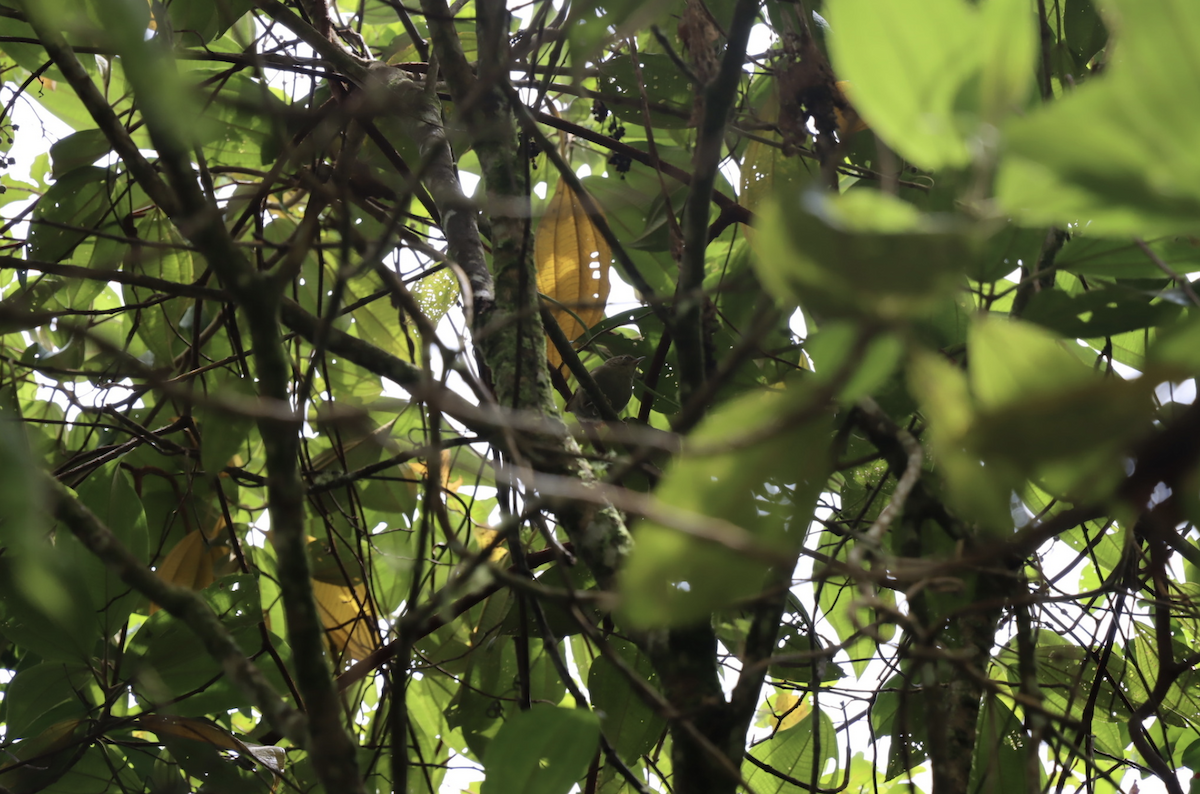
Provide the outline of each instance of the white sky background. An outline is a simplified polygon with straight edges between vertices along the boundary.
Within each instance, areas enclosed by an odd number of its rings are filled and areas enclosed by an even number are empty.
[[[37,156],[48,151],[50,145],[74,131],[24,97],[14,102],[11,119],[19,128],[11,155],[17,162],[7,170],[17,179],[30,182],[29,169]],[[870,693],[886,673],[883,664],[874,662],[861,679],[854,682],[848,660],[843,654],[834,660],[851,675],[839,682],[837,687]],[[447,774],[442,792],[454,792],[483,777],[480,769],[466,758],[451,757],[451,766],[462,765]],[[623,281],[614,269],[608,307],[609,316],[639,304],[633,289]],[[461,311],[456,309],[439,325],[439,335],[450,346],[461,347],[464,324]],[[1169,385],[1159,386],[1159,399],[1187,403],[1195,400],[1196,392],[1194,380],[1171,389]],[[865,719],[849,727],[849,740],[855,751],[868,747],[870,739]],[[772,44],[771,33],[765,26],[758,25],[752,33],[749,53],[763,52]],[[1058,543],[1059,548],[1046,556],[1047,571],[1052,574],[1071,560],[1074,554]],[[114,398],[113,392],[101,393],[91,389],[86,383],[75,385],[77,400],[107,402]],[[737,164],[727,160],[722,169],[736,191],[741,188]],[[809,595],[809,586],[796,587],[795,591],[815,617],[819,614]],[[806,582],[812,573],[811,561],[803,557],[796,571],[796,579]],[[1154,794],[1166,790],[1155,781],[1138,781],[1143,794]],[[5,217],[12,217],[28,204],[23,201],[9,204],[0,211]],[[837,696],[822,694],[822,707],[837,715]],[[463,184],[468,193],[473,192],[478,180],[473,174],[463,173]],[[43,396],[69,408],[63,395],[45,388]],[[793,329],[802,337],[807,331],[798,311],[793,319]],[[394,384],[385,381],[385,394],[408,396]],[[402,262],[406,271],[417,264],[406,251]],[[880,739],[879,758],[886,759],[887,739]],[[822,630],[819,622],[819,632],[831,642],[834,636],[826,624]],[[1059,583],[1066,591],[1072,588],[1073,573]],[[1135,377],[1138,373],[1117,365],[1123,377]],[[725,679],[727,693],[732,687],[735,677],[727,671]],[[1125,781],[1126,791],[1138,777],[1130,772]],[[754,729],[752,738],[761,738],[768,732],[763,729]],[[525,6],[517,15],[531,14],[531,6]],[[927,776],[921,775],[917,781],[928,787]],[[848,737],[839,734],[839,744],[843,746]],[[853,715],[863,706],[851,704]],[[1187,778],[1181,772],[1181,781],[1187,786]],[[70,409],[69,417],[77,413],[77,409]],[[24,230],[16,229],[15,234],[21,236]],[[7,676],[9,672],[0,670],[0,676]],[[1008,638],[998,636],[998,644]]]

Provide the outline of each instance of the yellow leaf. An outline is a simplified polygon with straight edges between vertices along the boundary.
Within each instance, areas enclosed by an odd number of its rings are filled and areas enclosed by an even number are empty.
[[[773,719],[779,720],[778,730],[785,730],[799,723],[811,710],[810,704],[806,701],[801,701],[794,691],[782,690],[776,697],[772,706]]]
[[[577,340],[604,317],[604,311],[610,287],[611,251],[572,189],[560,181],[547,210],[539,223],[535,238],[535,260],[537,267],[539,292],[557,301],[550,309],[569,340]],[[561,366],[561,358],[553,346],[548,345],[548,357],[554,366]]]
[[[473,525],[472,530],[480,549],[481,550],[494,542],[497,532],[489,527],[477,525]],[[507,549],[499,545],[490,552],[490,561],[497,562],[503,559],[507,553]]]
[[[139,716],[138,721],[142,727],[160,736],[164,734],[197,741],[202,741],[224,749],[237,751],[241,749],[242,744],[223,729],[205,720],[193,718],[181,718],[163,715],[148,715]]]
[[[214,567],[227,558],[230,552],[229,546],[211,543],[226,526],[221,518],[211,532],[194,531],[185,535],[167,555],[157,570],[158,576],[167,583],[193,590],[203,589],[214,581]],[[160,607],[156,604],[151,604],[150,614],[154,614]]]
[[[450,480],[451,458],[449,450],[441,450],[441,476],[442,486],[445,491],[456,492],[463,482],[462,476],[458,477],[452,483]],[[426,463],[421,460],[413,460],[406,465],[413,480],[424,480],[428,469]],[[415,495],[419,489],[419,484],[411,481],[408,485]]]
[[[312,585],[321,618],[339,665],[345,662],[363,659],[380,645],[378,631],[368,603],[365,599],[367,593],[366,586],[361,584],[352,588],[313,580]]]

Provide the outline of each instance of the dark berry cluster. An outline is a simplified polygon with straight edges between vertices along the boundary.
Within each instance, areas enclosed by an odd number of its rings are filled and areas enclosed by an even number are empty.
[[[594,98],[591,113],[597,123],[602,123],[609,117],[609,110],[603,101]]]
[[[618,141],[626,134],[626,129],[623,125],[619,123],[615,116],[610,121],[608,127],[608,132],[609,136]]]
[[[632,163],[632,159],[628,154],[617,152],[613,152],[609,157],[607,162],[616,172],[623,175],[629,171]]]
[[[530,162],[532,169],[536,170],[537,166],[537,158],[542,152],[541,148],[537,141],[530,138],[525,138],[525,146],[526,154]]]
[[[608,159],[608,164],[618,173],[623,175],[629,171],[632,163],[631,157],[627,154],[619,152],[613,152]],[[610,121],[608,129],[609,136],[615,140],[619,141],[626,133],[626,128],[618,122],[615,116]]]

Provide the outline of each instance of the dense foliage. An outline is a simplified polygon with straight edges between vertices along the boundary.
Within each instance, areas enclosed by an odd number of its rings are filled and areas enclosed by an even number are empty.
[[[1200,761],[1200,547],[1200,405],[1200,301],[1187,275],[1200,269],[1200,4],[1190,0],[542,0],[524,4],[431,0],[0,0],[5,215],[0,280],[0,792],[368,791],[597,792],[989,792],[1181,790]],[[618,418],[587,371],[613,355],[642,357],[634,397]],[[12,120],[18,110],[56,118],[72,130],[37,157],[44,129]],[[603,420],[575,421],[561,407],[582,388]]]

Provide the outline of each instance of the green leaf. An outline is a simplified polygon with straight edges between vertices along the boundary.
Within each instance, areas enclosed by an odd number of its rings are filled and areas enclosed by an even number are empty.
[[[164,744],[183,770],[191,777],[205,781],[205,787],[233,794],[258,794],[270,791],[269,775],[255,775],[240,771],[235,761],[222,755],[221,748],[207,741],[187,739],[164,732],[159,735],[159,740]]]
[[[1044,230],[1025,229],[1009,223],[1007,227],[990,238],[980,256],[968,265],[967,275],[974,280],[986,283],[995,281],[1006,276],[1021,267],[1031,268],[1037,263],[1046,235]],[[1056,263],[1062,266],[1061,255]]]
[[[858,362],[836,396],[843,404],[851,404],[862,397],[871,395],[889,379],[899,364],[904,352],[903,344],[896,336],[888,334],[875,337],[861,351],[855,347],[861,332],[853,323],[837,322],[825,325],[806,342],[805,349],[814,362],[816,383],[830,383],[846,363]]]
[[[901,673],[891,677],[880,688],[870,709],[871,725],[876,736],[886,736],[890,738],[890,747],[886,770],[886,780],[890,781],[918,765],[928,757],[927,738],[925,726],[925,701],[921,694],[911,686],[908,675]]]
[[[126,260],[125,270],[177,283],[188,284],[195,278],[193,257],[188,243],[161,209],[155,209],[140,220],[137,229],[139,239],[145,241],[146,245],[134,244]],[[149,307],[141,313],[141,321],[138,325],[138,335],[154,356],[153,365],[157,367],[170,367],[177,350],[183,349],[180,326],[187,311],[194,308],[194,302],[177,297]],[[148,299],[151,293],[145,288],[125,287],[137,301]]]
[[[792,384],[786,391],[751,393],[713,412],[688,441],[695,453],[685,454],[672,463],[655,494],[663,509],[679,516],[679,523],[670,527],[647,519],[634,524],[635,547],[620,578],[623,614],[635,625],[644,627],[668,624],[686,624],[759,591],[773,559],[787,566],[807,533],[815,501],[826,480],[828,439],[825,419],[816,417],[804,422],[784,418],[801,412],[812,398],[803,384]],[[686,533],[689,514],[714,518],[723,523],[712,529],[710,538]],[[755,445],[741,443],[747,436],[756,439]]]
[[[82,761],[79,745],[79,734],[85,733],[84,723],[78,720],[67,720],[53,725],[37,736],[19,741],[5,747],[4,760],[0,762],[0,785],[14,793],[53,791],[55,785],[68,775],[74,766]],[[100,780],[107,781],[111,775],[107,769]],[[83,755],[92,755],[94,749]]]
[[[1012,113],[1021,111],[1032,89],[1038,53],[1038,40],[1035,17],[1027,0],[989,0],[980,6],[979,21],[981,72],[979,80],[981,120],[989,125],[999,123]],[[981,128],[978,140],[985,145],[989,144],[986,128]]]
[[[1163,279],[1167,274],[1134,242],[1077,235],[1065,244],[1055,261],[1057,267],[1079,275],[1132,279]],[[1184,274],[1200,271],[1200,246],[1194,238],[1163,238],[1146,241],[1147,245],[1159,259],[1177,273]]]
[[[981,316],[972,326],[969,342],[970,358],[969,372],[972,391],[982,409],[995,409],[1043,394],[1049,394],[1091,383],[1096,377],[1067,347],[1068,343],[1030,324]]]
[[[196,408],[195,417],[201,429],[201,463],[203,470],[211,476],[215,476],[229,464],[232,457],[243,449],[255,421],[243,414],[221,408],[220,400],[226,400],[252,402],[256,396],[253,385],[244,379],[225,372],[225,377],[220,377],[209,394],[209,401]]]
[[[144,562],[148,561],[148,538],[146,518],[141,502],[128,473],[114,463],[96,471],[77,488],[79,498],[113,534],[116,539],[138,560]],[[96,615],[102,636],[112,636],[116,633],[143,598],[72,535],[63,534],[57,541],[63,554],[73,558],[72,569],[89,590],[91,603],[104,606]]]
[[[782,194],[762,208],[756,226],[760,233],[759,254],[755,267],[766,286],[779,297],[788,296],[798,303],[826,313],[865,313],[890,319],[925,314],[958,283],[974,247],[954,219],[922,215],[914,206],[877,191],[856,190],[835,198],[811,190],[799,197]]]
[[[50,156],[53,164],[51,174],[55,179],[59,179],[75,169],[90,166],[110,151],[111,147],[105,134],[100,129],[91,129],[77,132],[67,136],[50,147]]]
[[[580,59],[590,59],[611,37],[618,39],[645,30],[662,16],[674,4],[674,0],[584,0],[571,6],[567,27],[572,48]]]
[[[89,670],[81,664],[67,664],[44,662],[20,669],[6,687],[0,719],[6,726],[6,741],[33,737],[60,721],[83,718],[87,715],[88,706],[80,696],[90,678]]]
[[[159,610],[142,624],[130,642],[126,662],[135,683],[132,693],[144,704],[172,700],[172,714],[183,717],[203,716],[212,712],[248,706],[245,696],[223,674],[223,668],[208,652],[200,638],[189,628],[164,610]],[[253,657],[261,648],[263,641],[259,629],[262,614],[256,580],[251,574],[219,578],[201,594],[231,632],[244,653]],[[269,677],[278,678],[271,664],[261,668]],[[277,647],[287,645],[276,640]]]
[[[1200,375],[1200,317],[1193,316],[1168,328],[1161,333],[1149,351],[1147,357],[1148,364],[1158,370],[1173,371],[1176,377]]]
[[[1090,81],[1070,94],[1023,117],[1013,118],[1006,127],[1007,154],[1001,163],[996,190],[1002,206],[1026,223],[1079,227],[1094,235],[1131,235],[1150,236],[1193,233],[1200,229],[1200,153],[1194,143],[1200,134],[1200,106],[1180,99],[1200,92],[1200,6],[1187,0],[1145,3],[1134,0],[1115,0],[1110,4],[1121,40],[1120,53],[1101,79]]]
[[[174,0],[167,7],[169,14],[170,22],[183,46],[194,47],[205,44],[219,37],[241,17],[253,7],[253,0],[221,0],[217,3],[210,0]]]
[[[88,236],[88,230],[109,211],[108,182],[110,175],[106,169],[87,166],[66,173],[42,196],[34,210],[29,236],[30,258],[56,262],[64,258]]]
[[[980,69],[980,16],[964,0],[898,0],[886,3],[873,0],[830,0],[827,6],[829,25],[828,43],[837,75],[851,83],[854,106],[870,127],[878,132],[896,151],[922,168],[934,169],[946,166],[963,166],[972,159],[963,123],[956,108],[958,96],[968,79]]]
[[[559,708],[545,704],[534,704],[531,710],[520,713],[506,722],[489,745],[483,759],[486,775],[481,794],[565,794],[583,776],[597,751],[600,731],[599,720],[595,714],[579,709]]]
[[[622,759],[629,762],[652,749],[666,728],[666,721],[635,692],[625,673],[602,655],[593,662],[587,679],[588,691],[594,707],[600,715],[603,731]],[[649,660],[630,643],[620,640],[611,640],[609,646],[624,659],[632,670],[653,686],[656,676]]]
[[[0,604],[3,608],[1,630],[7,639],[49,661],[74,662],[89,656],[99,632],[96,608],[82,578],[62,548],[76,542],[64,529],[61,544],[52,544],[50,536],[51,518],[45,502],[46,491],[22,430],[3,417],[0,421],[0,517],[0,546],[5,550],[0,559]]]
[[[979,715],[978,737],[975,746],[975,755],[971,770],[970,791],[1022,794],[1029,791],[1028,778],[1030,755],[1034,750],[1028,746],[1028,735],[1022,723],[1008,706],[997,697],[988,696]]]
[[[778,732],[770,739],[749,749],[748,752],[760,761],[778,771],[806,784],[839,779],[836,762],[831,775],[824,775],[828,760],[838,761],[838,738],[830,718],[821,709],[816,709],[791,728]],[[796,790],[794,785],[748,761],[743,764],[743,773],[751,790],[765,794],[783,794]]]
[[[650,115],[651,123],[656,127],[687,127],[691,116],[694,92],[688,79],[667,55],[639,53],[639,62],[642,82],[639,86],[637,71],[630,55],[619,55],[599,65],[600,78],[598,82],[600,93],[615,98],[607,104],[611,112],[623,121],[640,126],[645,122],[640,100],[642,87],[651,108]]]
[[[1008,525],[997,511],[1000,494],[1019,485],[1013,478],[1019,473],[1039,477],[1041,486],[1063,498],[1093,500],[1103,498],[1123,474],[1122,453],[1127,444],[1148,431],[1153,417],[1151,395],[1154,386],[1145,378],[1132,381],[1098,375],[1079,360],[1070,345],[1029,324],[981,317],[972,326],[969,344],[969,380],[979,412],[958,442],[956,453],[953,440],[941,449],[952,458],[963,455],[956,468],[964,478],[969,470],[975,473],[957,487],[964,497],[972,487],[992,492],[993,526]]]
[[[1086,65],[1106,44],[1108,39],[1108,31],[1092,0],[1065,0],[1063,11],[1063,24],[1066,44],[1080,66]]]
[[[1182,311],[1181,306],[1163,301],[1153,302],[1154,294],[1118,287],[1099,289],[1072,296],[1059,289],[1045,289],[1033,296],[1022,315],[1024,320],[1040,324],[1069,338],[1094,338],[1114,335],[1167,324],[1178,318]]]

